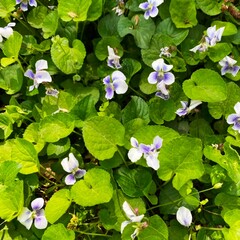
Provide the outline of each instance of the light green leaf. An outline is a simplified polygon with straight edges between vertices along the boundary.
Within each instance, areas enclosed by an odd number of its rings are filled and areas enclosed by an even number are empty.
[[[232,50],[231,46],[227,43],[218,43],[213,47],[208,48],[208,52],[207,52],[210,59],[214,62],[218,62],[224,58],[226,56],[230,54]]]
[[[71,147],[71,143],[69,138],[62,138],[64,139],[60,139],[58,142],[50,143],[47,146],[47,155],[50,157],[55,158],[59,158],[63,156],[70,148]]]
[[[67,189],[61,189],[53,194],[49,201],[48,201],[45,209],[46,217],[49,223],[53,224],[54,223],[65,213],[71,204],[71,200],[70,191]]]
[[[13,130],[13,125],[12,127],[13,122],[12,118],[6,113],[1,113],[0,116],[0,139],[7,139],[12,132]]]
[[[48,14],[43,21],[42,27],[43,33],[43,37],[46,39],[54,35],[57,29],[59,21],[58,13],[56,9],[55,11],[53,11]]]
[[[16,1],[14,0],[1,0],[0,3],[0,16],[1,18],[5,18],[8,17],[9,14],[13,11],[14,11],[16,3]]]
[[[84,180],[81,180],[74,184],[71,189],[71,194],[73,201],[82,206],[94,206],[98,204],[106,203],[110,201],[112,197],[113,193],[113,189],[112,185],[110,181],[110,174],[104,170],[98,168],[94,168],[87,171],[87,172],[84,176]],[[80,191],[78,190],[81,189]]]
[[[196,0],[196,2],[199,8],[206,14],[210,16],[214,16],[220,14],[221,12],[221,8],[222,2],[217,0]]]
[[[190,180],[199,178],[203,175],[204,171],[202,160],[202,144],[200,139],[187,137],[180,137],[173,140],[165,144],[163,140],[163,145],[160,151],[159,157],[160,163],[160,168],[158,171],[158,175],[161,180],[167,181],[173,178],[173,186],[178,190],[186,183]]]
[[[235,196],[222,192],[218,194],[215,199],[215,204],[220,207],[223,207],[224,211],[226,209],[231,210],[236,209],[240,209],[240,200],[239,196]]]
[[[48,8],[44,6],[39,6],[32,9],[27,16],[27,20],[29,24],[33,27],[38,29],[42,28],[43,22],[46,17],[48,13]],[[53,25],[53,22],[52,23]]]
[[[175,24],[177,28],[187,28],[195,26],[198,22],[196,16],[196,10],[195,1],[189,0],[171,0],[170,6],[169,9],[173,23]]]
[[[149,47],[151,39],[155,31],[155,25],[152,19],[150,18],[146,20],[143,15],[134,15],[130,21],[127,17],[121,16],[119,21],[118,24],[118,31],[120,36],[123,37],[129,34],[133,35],[134,38],[137,46],[143,49],[145,49]]]
[[[61,38],[58,36],[56,36],[52,38],[52,42],[53,42],[51,49],[51,56],[54,63],[60,70],[66,74],[76,73],[82,66],[84,59],[86,55],[86,51],[84,45],[80,40],[76,39],[72,42],[72,48],[69,47],[69,42],[67,38]]]
[[[58,3],[58,14],[60,18],[64,21],[68,21],[67,22],[72,20],[78,22],[87,20],[87,16],[89,8],[92,3],[92,0],[70,0],[72,1],[59,0]]]
[[[124,143],[124,136],[125,130],[123,126],[122,126],[120,122],[113,118],[107,117],[93,117],[85,122],[83,128],[83,138],[86,146],[89,151],[92,155],[100,160],[110,159],[118,149],[117,145],[122,146]]]
[[[94,21],[98,19],[102,14],[103,2],[103,0],[94,0],[90,6],[87,13],[87,20],[90,21]]]
[[[70,114],[64,113],[59,113],[52,115],[48,116],[41,120],[39,127],[39,133],[42,139],[46,142],[56,142],[61,139],[66,137],[70,134],[71,134],[74,128],[74,121]]]
[[[46,229],[41,239],[44,240],[57,240],[55,239],[62,240],[74,240],[75,238],[75,234],[73,230],[67,230],[63,224],[62,223],[58,223],[50,226]]]
[[[191,99],[195,99],[207,102],[215,102],[224,101],[227,97],[227,89],[226,84],[220,75],[216,72],[212,70],[208,69],[200,69],[192,73],[191,78],[191,79],[183,81],[183,89],[185,94]]]
[[[12,182],[14,182],[15,179],[20,169],[20,165],[17,163],[13,161],[5,161],[0,163],[0,184],[6,185],[7,186],[11,186]]]
[[[227,170],[228,175],[236,184],[240,182],[240,159],[238,154],[237,151],[232,148],[229,143],[226,142],[224,145],[224,151],[225,155],[221,154],[220,150],[217,149],[211,146],[206,146],[204,149],[204,153],[205,157],[217,163],[223,168]]]
[[[216,29],[218,29],[222,27],[224,27],[224,30],[222,36],[228,36],[236,34],[238,30],[237,29],[236,25],[232,24],[234,23],[223,21],[214,21],[211,23],[211,27],[212,26],[216,25]]]

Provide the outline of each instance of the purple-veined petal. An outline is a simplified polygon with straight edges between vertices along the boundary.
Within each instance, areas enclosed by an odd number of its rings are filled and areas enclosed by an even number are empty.
[[[136,138],[132,137],[131,137],[130,141],[132,146],[136,148],[140,147],[139,146],[138,140]]]
[[[167,96],[168,94],[169,96],[169,93],[167,89],[166,90],[166,86],[164,82],[162,81],[158,83],[157,86],[157,90],[160,90],[163,94]]]
[[[35,76],[35,75],[31,69],[29,69],[24,73],[24,77],[25,76],[29,78],[34,80]]]
[[[145,3],[141,3],[139,6],[139,8],[144,9],[142,10],[147,10],[149,6],[149,3],[147,2],[143,2]]]
[[[227,63],[231,66],[232,66],[238,62],[232,58],[228,56],[227,56],[224,58]]]
[[[28,208],[24,207],[23,207],[22,211],[17,218],[18,221],[24,225],[28,229],[30,229],[31,226],[30,223],[32,221],[28,221],[29,219],[33,220],[32,219],[32,213]],[[26,223],[26,220],[27,222],[28,220],[27,224],[26,225],[23,223]]]
[[[147,21],[149,19],[150,15],[150,11],[148,10],[144,13],[144,17]]]
[[[21,0],[16,0],[16,4],[20,4],[21,2]]]
[[[44,229],[46,228],[48,224],[47,220],[45,216],[37,216],[34,220],[34,224],[37,229]]]
[[[221,75],[225,75],[228,71],[229,73],[229,67],[230,66],[226,65],[222,67],[221,70]]]
[[[179,208],[176,214],[177,221],[182,225],[186,227],[189,227],[191,225],[192,221],[192,215],[190,210],[183,206]]]
[[[220,67],[221,66],[225,66],[226,65],[228,61],[227,62],[227,57],[225,57],[220,61],[219,62]]]
[[[161,92],[156,92],[155,96],[156,95],[158,97],[162,98],[164,100],[168,100],[170,98],[169,94],[166,95]]]
[[[213,26],[208,28],[207,31],[207,35],[210,39],[214,38],[216,31],[216,25]]]
[[[79,166],[79,162],[78,161],[73,154],[74,153],[69,153],[69,158],[68,156],[69,164],[69,168],[72,172],[75,168],[76,170]]]
[[[86,174],[86,170],[82,169],[78,169],[75,173],[75,178],[81,178]]]
[[[72,169],[70,169],[68,158],[67,156],[66,158],[64,158],[61,162],[61,164],[64,170],[65,171],[69,173],[73,172],[72,171]]]
[[[21,10],[23,11],[27,11],[28,9],[28,3],[26,3],[22,2],[20,5]]]
[[[195,108],[202,103],[201,101],[197,100],[191,100],[190,105],[188,109],[189,112]]]
[[[158,59],[152,62],[152,68],[156,71],[158,72],[159,71],[163,70],[164,65],[164,61],[161,57],[160,59]]]
[[[129,224],[132,222],[130,221],[125,221],[121,223],[121,233],[123,233],[124,228]]]
[[[232,70],[231,72],[234,77],[236,76],[240,68],[239,66],[234,66],[233,65]]]
[[[150,152],[150,154],[148,154],[145,156],[147,165],[155,170],[158,170],[160,166],[160,161],[159,163],[158,156],[159,152]]]
[[[112,75],[112,80],[113,82],[117,80],[121,80],[125,81],[126,80],[126,76],[120,71],[117,70],[113,72]]]
[[[240,102],[237,102],[234,107],[234,109],[237,115],[240,116]]]
[[[158,72],[151,72],[148,77],[148,82],[151,84],[156,84],[158,80]]]
[[[106,92],[105,97],[105,98],[109,100],[113,98],[114,94],[114,91],[111,85],[108,85],[105,89]]]
[[[34,0],[29,0],[29,4],[30,6],[34,6],[37,7],[37,2]]]
[[[216,38],[218,42],[221,41],[221,38],[224,31],[225,27],[222,27],[218,29],[215,33]]]
[[[46,90],[45,94],[50,96],[54,96],[54,97],[58,98],[59,91],[56,89],[50,88],[46,88]]]
[[[142,156],[142,152],[137,148],[131,148],[128,152],[128,158],[133,162],[135,162],[139,160]]]
[[[139,150],[143,153],[145,154],[150,152],[151,150],[151,146],[150,145],[142,144],[142,142],[139,146]]]
[[[122,206],[123,210],[128,218],[131,220],[133,217],[136,217],[136,215],[133,211],[131,207],[128,203],[129,202],[125,201],[124,202]]]
[[[230,114],[227,118],[227,123],[229,124],[233,124],[237,121],[238,121],[239,116],[236,114]]]
[[[36,211],[37,210],[39,210],[43,207],[44,203],[44,199],[42,198],[37,198],[31,202],[31,205],[32,209]]]
[[[75,178],[74,174],[69,174],[65,177],[65,181],[66,185],[72,185],[76,182],[76,178]]]
[[[37,217],[41,216],[45,216],[45,212],[44,209],[41,209],[36,211],[36,215]]]
[[[179,109],[175,112],[178,116],[182,117],[180,116],[184,116],[188,114],[188,113],[187,109],[179,108],[181,109]]]
[[[35,75],[35,79],[38,84],[46,82],[52,82],[52,79],[50,75],[47,71],[37,71]]]
[[[240,129],[240,122],[236,121],[233,126],[233,128],[232,126],[233,130],[235,130],[239,131]]]
[[[173,67],[173,65],[169,65],[164,63],[163,66],[162,70],[165,72],[166,72],[170,71]]]
[[[153,145],[156,150],[160,149],[162,146],[163,139],[161,137],[157,136],[156,136],[153,141]]]
[[[109,75],[107,76],[103,79],[103,83],[106,85],[109,85],[111,82],[110,76]]]
[[[48,62],[45,60],[38,60],[35,64],[36,72],[41,70],[45,70],[48,69]]]
[[[118,94],[122,94],[126,93],[127,89],[128,91],[128,86],[126,82],[124,80],[120,79],[117,79],[113,81],[113,85],[116,93]]]
[[[156,17],[158,14],[158,8],[154,6],[153,6],[151,10],[149,11],[150,13],[151,18],[152,17]]]
[[[175,81],[175,77],[174,74],[171,73],[171,72],[168,72],[164,73],[163,81],[165,83],[163,84],[170,85]]]

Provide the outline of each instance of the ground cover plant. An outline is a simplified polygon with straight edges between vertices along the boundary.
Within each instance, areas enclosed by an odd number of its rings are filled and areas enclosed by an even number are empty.
[[[239,0],[70,0],[0,0],[0,98],[1,102],[0,125],[0,239],[55,240],[93,239],[186,240],[190,239],[204,240],[217,239],[240,240],[240,159],[239,155],[240,141],[240,51],[240,21]]]

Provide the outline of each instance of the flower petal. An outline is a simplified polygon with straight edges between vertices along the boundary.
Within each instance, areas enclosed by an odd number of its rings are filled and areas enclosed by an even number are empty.
[[[46,228],[48,224],[47,220],[45,216],[37,216],[34,221],[34,224],[37,229],[44,229]]]
[[[121,80],[125,81],[126,80],[126,76],[120,71],[117,70],[113,72],[111,76],[112,76],[112,80],[113,82],[117,80]]]
[[[146,156],[146,161],[147,165],[155,170],[158,170],[160,166],[160,161],[159,163],[158,156],[159,152],[152,152]]]
[[[160,149],[162,146],[163,139],[161,137],[157,136],[156,136],[153,141],[153,145],[156,150]]]
[[[24,73],[24,77],[25,76],[29,78],[34,80],[35,76],[35,75],[31,69],[29,69]]]
[[[39,210],[43,207],[44,203],[44,199],[42,198],[37,198],[31,202],[31,205],[32,209],[36,211],[37,210]]]
[[[150,11],[150,16],[152,17],[156,17],[158,14],[158,8],[154,6],[153,6],[151,10]]]
[[[141,3],[139,6],[139,8],[144,9],[142,10],[147,10],[149,5],[149,3],[147,2],[143,2],[145,3]]]
[[[66,158],[64,158],[61,162],[61,164],[64,170],[65,171],[69,173],[73,172],[72,171],[72,169],[70,169],[68,158],[67,156]]]
[[[109,100],[113,98],[114,94],[114,91],[112,87],[110,86],[112,85],[110,85],[106,87],[105,90],[106,91],[105,98]]]
[[[173,82],[174,84],[175,78],[174,74],[170,73],[172,72],[166,72],[168,73],[164,73],[164,75],[163,82],[167,85],[171,85]]]
[[[150,152],[151,150],[151,146],[150,145],[142,144],[142,142],[139,146],[139,150],[143,153],[145,153],[145,154]]]
[[[34,0],[29,0],[29,4],[30,6],[34,6],[37,7],[37,2]]]
[[[74,153],[69,153],[69,158],[68,156],[69,162],[69,168],[71,171],[79,167],[79,162],[78,161],[73,154]]]
[[[179,208],[176,214],[177,221],[182,225],[188,227],[191,225],[192,221],[192,215],[190,210],[183,206]]]
[[[156,60],[152,63],[152,67],[155,71],[159,72],[157,71],[163,70],[164,62],[165,61],[161,58]]]
[[[82,169],[78,169],[75,173],[75,178],[81,178],[86,174],[86,170]]]
[[[52,79],[50,75],[47,71],[37,71],[35,75],[35,81],[39,84],[45,82],[52,82]]]
[[[115,81],[114,79],[113,85],[116,93],[119,94],[123,94],[127,92],[128,88],[128,86],[126,82],[122,79],[116,79]]]
[[[111,81],[109,74],[108,76],[107,76],[103,79],[103,83],[106,85],[109,85]]]
[[[132,222],[130,221],[125,221],[121,223],[121,233],[123,233],[124,228],[129,224]]]
[[[136,215],[133,211],[131,207],[128,203],[129,202],[125,201],[124,202],[122,206],[123,210],[128,218],[131,219],[135,217],[136,217]]]
[[[238,121],[239,116],[236,114],[230,114],[227,119],[227,123],[229,124],[233,124]]]
[[[168,94],[169,96],[169,93],[167,89],[166,90],[166,86],[164,82],[162,81],[158,83],[157,86],[157,90],[160,90],[163,94],[167,96]]]
[[[165,0],[154,0],[154,5],[157,6],[161,5],[164,1]]]
[[[197,100],[191,100],[190,105],[188,109],[189,112],[195,108],[202,103],[201,101]]]
[[[28,208],[24,207],[23,207],[22,211],[17,218],[18,221],[22,224],[28,229],[30,229],[30,228],[32,224],[31,222],[33,222],[28,220],[32,220],[32,213]]]
[[[27,11],[28,9],[28,4],[23,2],[22,2],[20,6],[21,10],[23,11]]]
[[[240,68],[239,66],[235,66],[233,67],[231,72],[234,77],[236,76]]]
[[[234,109],[237,115],[240,116],[240,102],[237,102],[234,107]]]
[[[141,215],[132,217],[131,220],[131,222],[141,222],[144,217],[144,214]]]
[[[132,162],[136,162],[137,161],[142,157],[142,153],[139,149],[135,148],[131,148],[128,152],[128,157]]]
[[[76,179],[74,175],[75,174],[68,174],[65,178],[65,184],[68,185],[74,185],[75,181],[76,183]]]
[[[148,77],[148,82],[151,84],[156,84],[158,81],[158,72],[151,72]]]
[[[48,62],[45,60],[38,60],[35,64],[36,72],[41,70],[48,69]]]
[[[0,33],[3,37],[8,38],[13,34],[13,29],[11,27],[5,26],[7,27],[2,28]]]
[[[138,140],[136,139],[137,138],[131,137],[130,141],[132,146],[136,148],[138,148],[139,147]]]

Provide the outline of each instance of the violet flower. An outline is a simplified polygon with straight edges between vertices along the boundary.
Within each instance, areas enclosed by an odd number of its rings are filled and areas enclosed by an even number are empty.
[[[176,214],[177,221],[182,225],[186,227],[189,227],[191,225],[192,221],[192,216],[191,211],[187,208],[183,206],[179,208]]]
[[[23,11],[27,11],[28,9],[28,5],[31,6],[37,7],[37,3],[36,0],[16,0],[16,4],[20,4],[20,9]]]
[[[163,57],[161,56],[171,57],[172,55],[170,51],[170,48],[168,47],[164,47],[160,49],[160,55],[158,56]]]
[[[46,60],[38,60],[35,65],[36,71],[35,75],[31,69],[29,69],[24,73],[24,77],[25,76],[33,80],[34,81],[33,85],[29,87],[29,91],[31,91],[35,88],[38,88],[39,84],[47,82],[51,82],[52,80],[52,79],[49,73],[43,69],[47,69],[48,68],[48,64]]]
[[[166,100],[167,99],[169,98],[169,93],[166,87],[166,85],[171,85],[175,80],[175,76],[170,72],[169,72],[173,67],[173,65],[169,65],[165,64],[163,59],[161,58],[157,60],[155,60],[152,64],[152,66],[155,71],[151,73],[150,74],[148,77],[148,82],[151,84],[157,84],[157,91],[156,96],[158,96]]]
[[[236,65],[237,66],[233,66],[237,63],[237,61],[228,56],[224,57],[219,63],[221,67],[222,65],[221,71],[221,75],[225,75],[226,73],[230,73],[235,77],[237,74],[240,68],[240,67]]]
[[[232,126],[233,129],[238,131],[240,134],[240,102],[237,102],[234,107],[234,109],[236,113],[230,114],[227,118],[227,123],[229,124],[233,124],[233,128]]]
[[[13,30],[12,27],[13,27],[17,24],[13,22],[9,22],[11,23],[8,23],[8,25],[4,27],[0,27],[0,42],[4,41],[3,40],[3,37],[7,39],[13,34]]]
[[[192,111],[190,110],[192,110],[202,103],[201,101],[197,100],[191,100],[189,105],[187,101],[180,101],[182,105],[182,108],[179,108],[176,112],[176,113],[178,116],[182,116],[186,115]]]
[[[69,173],[65,178],[65,181],[66,185],[72,185],[77,181],[75,180],[81,178],[86,174],[86,170],[82,169],[79,168],[79,163],[78,161],[72,153],[70,153],[68,157],[64,158],[61,162],[61,164],[64,170]]]
[[[113,48],[112,48],[108,46],[107,49],[108,47],[108,57],[107,64],[109,67],[118,69],[122,67],[119,62],[120,58],[120,56],[116,55]]]
[[[28,230],[31,228],[33,221],[35,226],[38,229],[45,229],[47,226],[47,218],[46,220],[44,209],[42,209],[44,204],[44,199],[42,198],[37,198],[31,202],[31,206],[33,210],[34,211],[30,211],[28,208],[24,207],[21,212],[17,219],[20,223],[24,225]]]
[[[106,94],[105,95],[106,99],[112,99],[114,95],[114,91],[118,94],[123,94],[128,90],[128,86],[126,82],[125,83],[126,78],[124,74],[121,72],[117,70],[118,71],[114,71],[111,76],[109,75],[103,79],[103,83],[106,85],[105,90],[106,90]]]
[[[140,8],[145,11],[144,16],[145,19],[149,19],[149,17],[156,17],[158,14],[158,9],[157,7],[165,1],[163,0],[147,0],[147,2],[142,3],[139,5],[139,9]]]

